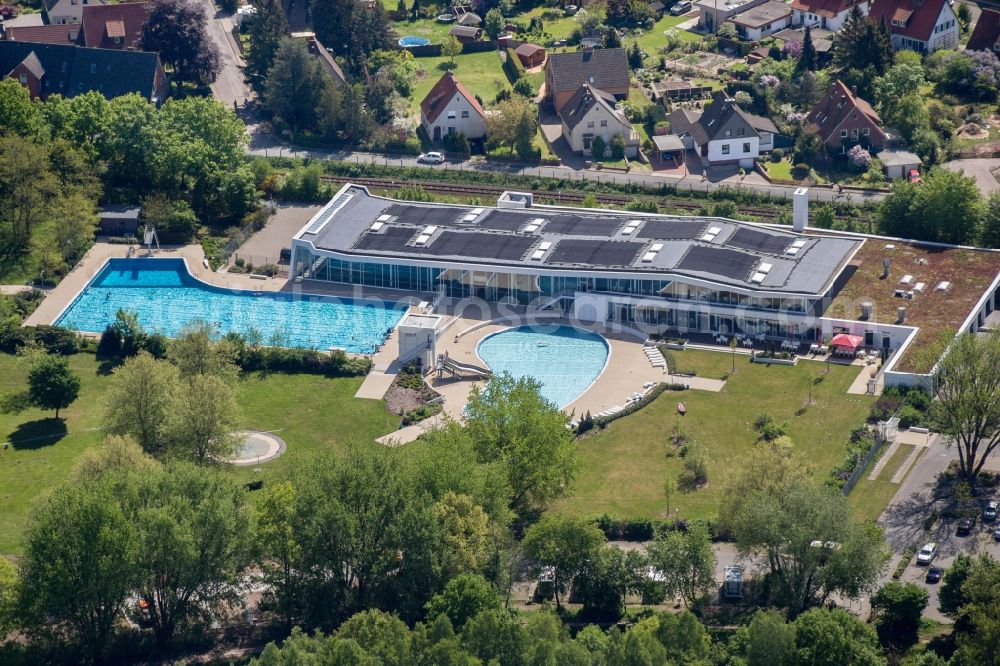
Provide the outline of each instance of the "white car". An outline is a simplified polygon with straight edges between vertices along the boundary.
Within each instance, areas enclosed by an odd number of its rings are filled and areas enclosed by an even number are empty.
[[[440,152],[429,152],[420,154],[417,159],[418,163],[437,164],[445,163],[445,158]]]
[[[917,564],[929,564],[935,557],[937,553],[937,548],[936,543],[931,542],[924,545],[924,547],[917,553]]]

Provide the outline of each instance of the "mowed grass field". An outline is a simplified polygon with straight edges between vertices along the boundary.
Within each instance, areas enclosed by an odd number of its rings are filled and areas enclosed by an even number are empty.
[[[480,53],[457,55],[452,66],[451,58],[441,57],[417,58],[418,74],[410,101],[410,113],[419,113],[419,105],[445,72],[451,69],[455,75],[465,88],[488,104],[494,99],[499,88],[510,85],[503,71],[499,53],[494,50]]]
[[[832,365],[827,375],[825,363],[802,361],[796,366],[749,364],[747,356],[736,356],[736,369],[720,393],[701,391],[665,392],[651,405],[579,440],[583,466],[570,494],[553,508],[558,511],[589,516],[605,512],[624,517],[665,517],[666,503],[662,489],[668,475],[675,479],[682,469],[682,458],[667,455],[674,447],[669,440],[676,425],[704,447],[708,461],[709,484],[691,493],[675,492],[670,501],[672,514],[688,518],[715,517],[727,476],[754,454],[757,436],[752,424],[765,411],[779,422],[788,422],[788,436],[793,440],[795,453],[812,468],[817,479],[822,480],[843,459],[851,430],[864,422],[873,398],[846,394],[846,390],[861,368]],[[699,376],[718,378],[732,367],[732,356],[727,353],[688,350],[674,353],[679,370],[695,370]],[[687,414],[679,417],[676,407],[679,400],[686,404]],[[812,404],[808,406],[811,381],[818,377],[823,379],[812,387]]]
[[[71,367],[82,377],[81,397],[61,414],[66,420],[54,421],[51,414],[32,409],[17,415],[0,414],[0,437],[8,446],[0,448],[0,555],[17,555],[22,549],[22,537],[32,504],[50,489],[65,480],[84,451],[100,445],[103,435],[101,428],[105,394],[111,377],[98,374],[98,364],[90,353],[70,356]],[[381,401],[353,399],[362,378],[331,379],[312,375],[249,375],[236,386],[236,397],[241,410],[240,427],[275,431],[287,441],[288,449],[284,456],[260,467],[264,479],[280,474],[297,461],[317,452],[330,451],[340,455],[351,442],[375,446],[374,438],[395,430],[399,419],[387,411]],[[23,359],[4,354],[0,358],[0,396],[26,388],[27,364]],[[237,479],[244,482],[257,474],[252,467],[232,468]]]

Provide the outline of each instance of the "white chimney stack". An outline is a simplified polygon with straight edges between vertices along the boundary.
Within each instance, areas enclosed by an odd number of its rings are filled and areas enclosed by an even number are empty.
[[[793,229],[797,232],[802,232],[808,225],[808,188],[804,187],[799,187],[794,191],[793,198]]]

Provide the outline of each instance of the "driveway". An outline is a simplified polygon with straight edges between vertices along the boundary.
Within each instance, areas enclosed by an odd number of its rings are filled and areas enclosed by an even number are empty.
[[[987,196],[993,192],[1000,191],[1000,183],[993,174],[993,169],[1000,169],[1000,158],[974,158],[956,160],[944,163],[943,167],[951,171],[962,171],[967,176],[974,177],[981,192]]]

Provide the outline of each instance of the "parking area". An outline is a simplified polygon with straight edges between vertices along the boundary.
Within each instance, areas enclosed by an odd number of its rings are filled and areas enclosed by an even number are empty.
[[[282,203],[276,207],[276,212],[269,220],[265,228],[253,235],[234,253],[234,257],[239,257],[255,265],[278,264],[281,248],[290,248],[292,236],[302,228],[322,206],[303,203]]]

